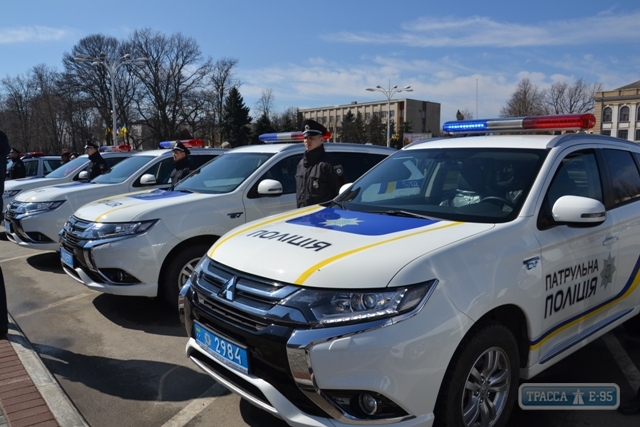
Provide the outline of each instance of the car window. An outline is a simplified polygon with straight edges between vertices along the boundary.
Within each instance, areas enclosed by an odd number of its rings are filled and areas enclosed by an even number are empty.
[[[298,164],[302,158],[303,154],[299,154],[290,156],[280,160],[267,171],[257,182],[267,179],[271,179],[281,182],[283,189],[283,194],[291,194],[296,192],[296,179],[295,177]]]
[[[155,158],[155,156],[132,156],[116,164],[108,173],[100,175],[93,179],[91,182],[108,184],[125,182],[124,181],[144,166]]]
[[[170,180],[170,175],[174,168],[174,163],[172,157],[170,157],[156,163],[143,172],[141,175],[150,174],[154,176],[156,180],[156,184],[168,184]],[[136,180],[135,186],[139,186],[139,180]]]
[[[494,223],[510,221],[516,217],[523,204],[547,154],[547,150],[474,148],[434,149],[409,150],[396,153],[368,172],[347,191],[341,194],[336,201],[342,204],[346,209],[367,212],[380,212],[390,214],[414,214],[457,221]]]
[[[192,154],[189,158],[190,170],[192,171],[199,168],[209,161],[217,156],[219,154],[215,154],[211,153],[212,154],[194,155]]]
[[[554,204],[562,196],[572,195],[593,198],[603,203],[602,188],[595,153],[590,150],[572,153],[563,159],[554,174],[554,177],[546,193],[538,219],[538,228],[543,229],[556,225],[551,213]]]
[[[23,160],[23,161],[25,168],[26,173],[25,174],[26,177],[37,176],[38,174],[38,159],[26,159],[28,160]]]
[[[614,198],[614,204],[617,206],[631,201],[640,197],[640,174],[631,153],[626,151],[609,149],[603,150],[605,160],[608,166],[612,181]]]
[[[87,162],[87,155],[72,160],[58,168],[54,170],[50,173],[45,176],[48,178],[61,178],[66,177],[74,173],[78,172],[81,167]]]
[[[237,153],[229,152],[217,157],[178,183],[174,190],[179,191],[188,191],[215,194],[232,192],[234,190],[268,160],[274,154],[268,153]]]
[[[44,159],[43,164],[43,172],[45,175],[50,173],[61,166],[62,165],[62,161],[58,159]]]
[[[333,152],[329,151],[330,155],[335,159],[337,163],[342,165],[346,182],[354,182],[366,172],[388,156],[387,155],[366,153],[340,152]]]

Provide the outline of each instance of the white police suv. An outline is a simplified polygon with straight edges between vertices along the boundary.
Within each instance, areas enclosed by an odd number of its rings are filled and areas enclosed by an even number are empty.
[[[331,203],[304,208],[248,223],[219,238],[196,268],[181,293],[181,309],[188,335],[187,354],[202,370],[250,402],[296,426],[399,425],[504,426],[517,397],[519,379],[529,379],[638,313],[640,308],[640,146],[619,139],[584,133],[596,123],[593,114],[579,115],[451,122],[444,125],[446,132],[484,135],[435,139],[413,143],[374,167]],[[572,129],[578,133],[523,135],[517,130]]]
[[[295,208],[295,171],[304,151],[303,144],[269,144],[239,147],[223,154],[178,184],[173,191],[156,190],[135,193],[106,198],[90,203],[78,209],[64,226],[60,240],[63,267],[68,274],[92,289],[117,295],[153,297],[160,294],[172,305],[177,306],[179,292],[200,259],[218,238],[234,227],[259,218]],[[356,144],[325,144],[325,148],[343,167],[348,178],[353,180],[395,151],[387,148]],[[267,134],[273,137],[263,139],[274,141],[291,138],[291,134]]]
[[[2,213],[4,214],[7,205],[11,203],[18,194],[25,191],[41,187],[66,183],[73,181],[81,181],[80,173],[88,169],[90,162],[87,155],[83,155],[60,166],[43,177],[30,177],[6,181],[4,187]],[[117,152],[101,153],[110,168],[126,157],[130,157],[132,153],[127,150],[122,152]]]
[[[7,236],[9,240],[21,246],[45,250],[59,251],[58,234],[68,219],[76,209],[89,202],[101,198],[143,189],[168,187],[171,173],[174,168],[171,150],[152,150],[135,153],[116,165],[107,173],[94,178],[91,182],[75,182],[38,188],[18,194],[8,206],[4,215],[4,222]],[[194,169],[224,151],[217,149],[193,149],[190,156]],[[68,255],[62,252],[63,257]]]

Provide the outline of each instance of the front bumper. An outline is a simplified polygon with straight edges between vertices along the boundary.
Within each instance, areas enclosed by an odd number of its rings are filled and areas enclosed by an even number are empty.
[[[21,246],[35,249],[57,251],[59,250],[58,233],[71,213],[68,213],[66,209],[66,203],[54,210],[32,214],[28,214],[24,215],[16,214],[10,209],[6,210],[4,215],[5,227],[9,222],[9,229],[6,234],[9,240]]]
[[[471,320],[456,310],[442,291],[436,288],[426,306],[416,314],[404,319],[386,319],[354,325],[329,328],[308,329],[301,325],[271,322],[263,317],[260,325],[251,324],[252,313],[241,313],[237,306],[222,307],[189,283],[189,288],[185,290],[184,319],[187,332],[190,338],[185,351],[192,361],[215,379],[224,383],[232,390],[257,406],[281,417],[292,425],[309,426],[385,425],[404,426],[430,426],[433,421],[433,410],[442,379],[455,349],[471,324]],[[244,373],[228,367],[209,355],[204,345],[195,341],[194,321],[246,348],[251,361],[249,372]],[[383,418],[362,418],[337,404],[335,397],[365,392],[377,394],[390,402],[397,415]]]
[[[158,291],[158,280],[163,261],[166,257],[165,249],[169,247],[168,243],[177,238],[167,231],[160,220],[148,232],[137,235],[90,241],[80,239],[63,229],[60,233],[59,239],[61,247],[73,256],[72,265],[61,262],[64,271],[77,281],[94,290],[115,295],[130,296],[157,297]]]

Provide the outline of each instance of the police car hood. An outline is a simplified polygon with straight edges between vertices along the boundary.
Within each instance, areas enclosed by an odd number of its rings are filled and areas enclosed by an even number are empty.
[[[98,222],[126,222],[134,220],[144,220],[158,217],[157,210],[161,209],[165,210],[174,207],[184,210],[186,205],[213,195],[207,194],[160,190],[161,189],[131,193],[102,199],[86,204],[75,211],[74,216],[87,221]],[[148,219],[146,214],[152,214]]]
[[[75,182],[71,183],[68,183],[37,188],[32,190],[21,193],[16,196],[15,201],[20,202],[42,202],[66,200],[71,193],[77,194],[94,191],[100,187],[108,188],[112,184],[94,184],[86,182]]]
[[[208,256],[217,262],[242,272],[273,280],[312,287],[361,289],[366,288],[378,288],[396,285],[393,281],[395,275],[417,258],[493,228],[495,224],[466,223],[356,212],[315,206],[286,213],[251,222],[231,231],[218,240],[208,252]]]
[[[31,188],[38,186],[43,186],[50,185],[56,182],[55,178],[37,177],[29,177],[25,178],[22,178],[5,181],[4,186],[5,190],[21,189],[27,186]]]

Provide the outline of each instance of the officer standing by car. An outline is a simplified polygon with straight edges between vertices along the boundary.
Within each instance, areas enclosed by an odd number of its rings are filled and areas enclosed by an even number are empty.
[[[26,169],[24,164],[20,157],[20,152],[16,148],[12,148],[10,152],[13,163],[8,173],[8,179],[12,179],[25,178],[26,176]]]
[[[171,173],[170,178],[172,187],[174,187],[178,182],[184,178],[190,173],[189,160],[190,150],[181,142],[177,142],[173,149],[173,153],[174,169]]]
[[[102,174],[106,173],[108,170],[108,166],[106,162],[99,152],[99,145],[92,141],[88,141],[84,147],[86,155],[88,154],[91,164],[89,168],[89,181]]]
[[[298,208],[330,201],[338,195],[340,187],[344,182],[344,173],[342,165],[338,164],[330,155],[325,152],[324,146],[325,136],[328,132],[324,126],[313,120],[305,120],[302,124],[304,143],[306,150],[303,157],[297,166],[296,177],[296,200]]]

